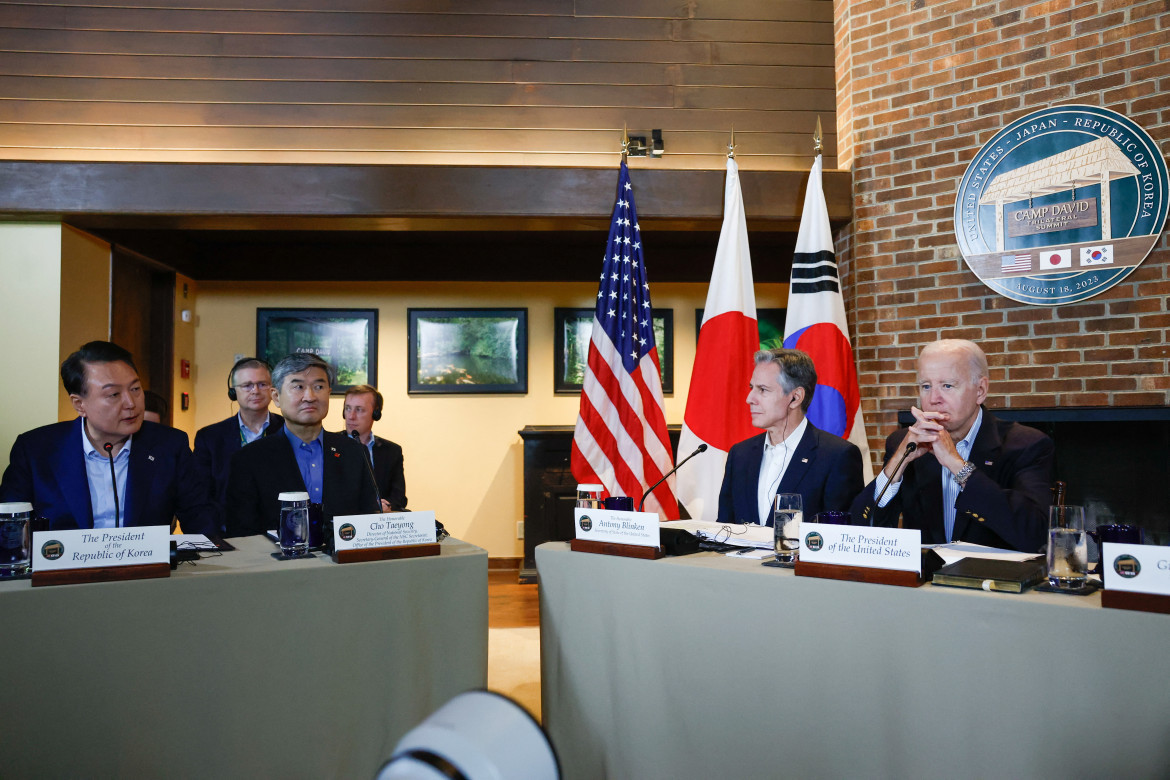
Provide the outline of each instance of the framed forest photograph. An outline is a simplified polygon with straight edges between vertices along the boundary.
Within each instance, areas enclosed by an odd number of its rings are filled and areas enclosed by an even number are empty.
[[[583,308],[559,308],[555,308],[554,389],[555,394],[575,394],[581,391],[586,364],[595,309]],[[660,376],[664,395],[673,394],[673,310],[654,308],[652,312],[652,323],[660,364]]]
[[[527,392],[527,368],[528,356],[527,309],[486,308],[482,309],[408,309],[408,392],[412,394],[523,394]]]
[[[257,308],[257,340],[256,355],[273,366],[283,358],[294,353],[310,352],[318,355],[333,367],[337,378],[330,389],[332,394],[343,394],[352,386],[363,384],[377,385],[377,355],[378,311],[373,309],[291,309]]]

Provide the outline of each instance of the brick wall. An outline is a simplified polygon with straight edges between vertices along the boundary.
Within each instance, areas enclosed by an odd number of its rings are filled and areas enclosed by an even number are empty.
[[[1164,156],[1170,148],[1170,1],[1128,2],[1122,0],[1029,2],[836,0],[837,80],[839,143],[838,160],[851,161],[854,178],[854,221],[837,239],[855,352],[859,363],[864,413],[875,462],[879,464],[885,435],[896,426],[896,414],[916,400],[915,363],[920,346],[937,338],[968,338],[982,343],[991,363],[991,407],[1056,406],[1166,406],[1170,401],[1170,239],[1165,231],[1142,266],[1110,290],[1079,304],[1056,307],[1026,306],[993,293],[966,267],[956,244],[952,217],[958,183],[977,150],[1004,125],[1039,108],[1074,103],[1105,107],[1132,118],[1160,144]]]

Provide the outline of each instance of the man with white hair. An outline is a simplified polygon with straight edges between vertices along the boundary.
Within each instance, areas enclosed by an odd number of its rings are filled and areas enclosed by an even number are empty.
[[[1054,474],[1054,444],[1048,436],[1033,428],[998,419],[983,407],[989,388],[987,359],[979,345],[966,340],[939,340],[921,349],[917,369],[921,408],[910,408],[916,422],[908,428],[896,431],[887,438],[884,468],[856,499],[852,511],[855,524],[897,527],[920,528],[924,545],[962,541],[1035,553],[1047,542],[1047,511]]]

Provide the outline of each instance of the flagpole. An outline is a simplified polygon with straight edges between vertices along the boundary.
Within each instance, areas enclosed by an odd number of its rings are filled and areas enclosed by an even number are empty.
[[[821,119],[818,114],[817,119],[816,128],[813,136],[814,148],[814,152],[816,156],[820,156],[823,152],[822,137],[823,139]]]

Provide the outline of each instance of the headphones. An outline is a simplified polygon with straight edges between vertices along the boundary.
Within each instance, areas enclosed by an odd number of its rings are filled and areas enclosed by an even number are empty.
[[[347,389],[346,396],[358,394],[363,394],[370,393],[373,397],[373,410],[371,416],[374,422],[378,421],[382,418],[383,405],[384,403],[382,394],[375,388],[369,385],[356,385]]]
[[[243,357],[234,364],[229,372],[227,384],[228,386],[227,394],[230,401],[237,402],[237,393],[233,384],[235,372],[248,364],[256,363],[268,368],[269,372],[272,370],[270,364],[265,360],[254,357]]]

